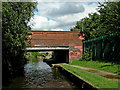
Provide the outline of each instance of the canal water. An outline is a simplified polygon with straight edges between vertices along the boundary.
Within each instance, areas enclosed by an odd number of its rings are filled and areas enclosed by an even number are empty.
[[[31,62],[27,63],[24,67],[24,71],[25,71],[24,77],[18,77],[12,80],[10,85],[6,88],[69,88],[71,89],[78,88],[75,84],[68,79],[67,78],[67,77],[63,75],[63,74],[58,71],[56,72],[53,70],[52,69],[49,65],[44,62]]]

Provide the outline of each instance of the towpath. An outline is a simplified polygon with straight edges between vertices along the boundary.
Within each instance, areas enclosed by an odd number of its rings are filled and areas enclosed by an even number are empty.
[[[65,64],[67,65],[78,68],[83,69],[89,72],[102,76],[113,80],[118,81],[120,82],[120,75],[108,72],[102,71],[97,69],[89,68],[80,66]]]

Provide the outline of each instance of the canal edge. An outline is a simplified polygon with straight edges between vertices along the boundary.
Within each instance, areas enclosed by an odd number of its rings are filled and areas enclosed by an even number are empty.
[[[57,69],[55,68],[60,69],[61,68],[63,70],[67,73],[71,74],[73,76],[78,79],[80,79],[78,80],[83,82],[83,84],[85,84],[89,87],[96,90],[99,90],[100,88],[94,85],[88,81],[84,79],[70,71],[65,69],[62,65],[58,64],[52,64],[52,68]]]

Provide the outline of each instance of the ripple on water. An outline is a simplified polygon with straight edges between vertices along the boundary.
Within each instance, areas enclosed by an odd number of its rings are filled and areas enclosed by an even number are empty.
[[[52,71],[51,67],[45,63],[43,62],[33,63],[35,62],[31,62],[27,63],[24,67],[25,75],[25,77],[18,77],[15,79],[13,79],[13,82],[7,87],[5,88],[72,88],[76,87],[73,83],[73,85],[69,83],[72,83],[63,76],[65,75],[63,75],[58,72],[54,72],[54,70]]]
[[[25,72],[25,78],[26,84],[29,88],[29,86],[34,88],[34,87],[38,86],[42,86],[43,85],[49,81],[51,80],[49,79],[52,79],[53,74],[50,66],[43,62],[33,63],[35,62],[31,62],[27,64],[26,64],[24,68]]]

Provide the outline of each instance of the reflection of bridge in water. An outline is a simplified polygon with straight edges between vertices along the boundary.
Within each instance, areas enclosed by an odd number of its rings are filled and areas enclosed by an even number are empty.
[[[28,49],[26,50],[31,51],[54,51],[56,59],[59,61],[57,62],[66,62],[68,63],[72,61],[70,60],[74,60],[80,58],[83,51],[82,46],[82,40],[84,39],[82,35],[80,35],[80,31],[32,31],[32,32],[29,36],[29,40],[27,41],[31,46],[26,48]]]

